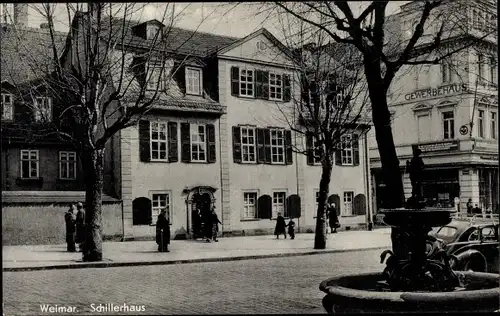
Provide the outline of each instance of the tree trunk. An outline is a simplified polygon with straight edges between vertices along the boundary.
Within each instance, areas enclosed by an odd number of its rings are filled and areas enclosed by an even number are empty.
[[[83,163],[85,175],[86,197],[86,210],[85,223],[86,231],[86,235],[83,252],[83,261],[89,262],[92,261],[102,261],[102,200],[103,178],[104,149],[94,149],[87,152],[83,153]]]
[[[320,193],[319,193],[317,213],[315,235],[314,249],[326,249],[326,218],[325,205],[328,197],[329,191],[329,186],[331,178],[332,166],[333,162],[331,161],[333,160],[326,158],[322,165],[322,171],[320,183],[319,187]]]

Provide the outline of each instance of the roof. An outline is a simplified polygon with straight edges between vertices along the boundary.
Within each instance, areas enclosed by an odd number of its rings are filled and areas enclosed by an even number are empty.
[[[48,30],[35,28],[21,27],[15,27],[8,25],[0,27],[1,70],[0,75],[1,82],[6,81],[15,85],[45,76],[54,70],[53,61],[53,47],[51,38]],[[67,37],[67,33],[55,32],[54,40],[59,57],[63,50]]]
[[[17,203],[74,203],[79,201],[84,202],[85,200],[85,191],[2,191],[2,204]],[[102,199],[103,202],[113,203],[117,203],[121,201],[121,200],[111,197],[107,195],[103,194]]]
[[[196,30],[188,30],[176,27],[167,27],[164,34],[163,43],[163,47],[169,51],[180,54],[188,54],[202,57],[206,57],[220,49],[229,45],[239,40],[239,38],[217,35]],[[102,26],[107,27],[111,25],[111,32],[109,29],[103,30],[102,34],[108,39],[112,37],[121,41],[122,30],[125,30],[124,44],[133,47],[150,47],[153,40],[148,40],[134,34],[133,27],[144,24],[137,21],[114,17],[102,17]]]

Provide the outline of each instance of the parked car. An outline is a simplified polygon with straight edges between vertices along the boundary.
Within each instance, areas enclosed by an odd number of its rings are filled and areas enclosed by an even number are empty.
[[[451,223],[433,230],[429,234],[427,249],[429,258],[441,248],[445,249],[447,254],[452,257],[451,265],[454,270],[470,270],[480,272],[488,272],[499,273],[499,223],[481,224],[472,224],[466,221],[452,221]]]

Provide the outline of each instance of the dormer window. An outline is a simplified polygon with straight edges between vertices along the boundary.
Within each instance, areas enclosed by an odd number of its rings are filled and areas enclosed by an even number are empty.
[[[49,97],[37,97],[35,101],[35,111],[34,113],[35,121],[39,122],[40,121],[45,121],[49,122],[52,121],[52,99]]]
[[[186,93],[192,95],[201,95],[202,93],[202,71],[200,68],[190,67],[186,67],[186,72],[185,70],[186,78]]]
[[[165,70],[162,71],[162,70],[161,66],[150,65],[149,67],[149,71],[147,83],[147,90],[149,90],[156,91],[158,88],[158,91],[164,91],[166,87],[165,86]]]
[[[160,27],[157,25],[147,25],[147,39],[155,39],[158,33],[158,37],[157,40],[161,40],[161,36]]]
[[[11,94],[3,93],[1,95],[1,100],[2,120],[12,120],[13,118],[13,98]]]

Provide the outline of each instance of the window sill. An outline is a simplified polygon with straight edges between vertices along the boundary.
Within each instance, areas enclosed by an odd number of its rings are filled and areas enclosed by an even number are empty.
[[[254,222],[259,221],[262,219],[256,218],[249,218],[247,219],[240,219],[241,222]]]
[[[257,164],[257,162],[255,161],[241,161],[241,164]]]
[[[167,160],[151,160],[148,162],[153,163],[168,163],[171,161]]]
[[[206,161],[192,161],[191,159],[190,163],[199,164],[208,164],[208,162]]]
[[[204,96],[200,93],[196,93],[186,92],[187,97],[188,96],[202,97]]]
[[[254,100],[256,99],[255,96],[254,96],[238,95],[238,97],[243,99]]]
[[[340,217],[348,218],[352,217],[365,216],[363,215],[340,215]]]

